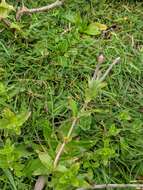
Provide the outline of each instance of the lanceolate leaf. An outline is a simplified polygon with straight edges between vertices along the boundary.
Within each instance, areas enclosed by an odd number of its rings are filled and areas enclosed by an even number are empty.
[[[6,95],[6,89],[3,83],[0,82],[0,96]]]
[[[24,169],[23,171],[24,175],[29,176],[33,175],[31,174],[36,175],[44,175],[48,174],[49,171],[45,167],[41,162],[39,159],[33,159],[29,161],[27,165]]]
[[[50,171],[52,167],[53,163],[53,161],[49,154],[46,152],[39,152],[41,151],[38,152],[39,158],[40,160],[45,167]]]
[[[3,169],[4,172],[11,184],[13,188],[13,190],[17,190],[16,184],[14,180],[13,176],[10,170],[6,169]]]
[[[94,36],[99,35],[101,34],[101,32],[97,26],[93,23],[92,23],[88,25],[85,31],[82,32],[88,35],[96,35]]]
[[[17,115],[17,126],[20,127],[21,126],[27,121],[31,114],[31,112],[23,112]]]
[[[101,31],[107,30],[107,26],[104,24],[98,23],[100,22],[94,22],[96,23],[92,23]]]
[[[83,32],[84,33],[88,35],[94,35],[94,36],[102,34],[100,33],[108,28],[107,27],[107,26],[98,22],[93,22],[92,24],[91,22]]]
[[[76,102],[70,97],[69,100],[69,104],[71,111],[72,109],[73,116],[77,116],[78,112],[78,110]]]

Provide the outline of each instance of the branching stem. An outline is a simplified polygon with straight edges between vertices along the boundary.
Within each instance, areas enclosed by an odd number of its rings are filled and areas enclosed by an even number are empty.
[[[62,5],[64,5],[62,4],[66,1],[64,0],[58,0],[53,3],[42,7],[29,9],[27,7],[23,6],[17,11],[16,16],[16,20],[19,20],[21,17],[22,16],[25,14],[30,14],[40,12],[45,12],[46,10],[46,12],[53,9],[58,7]]]

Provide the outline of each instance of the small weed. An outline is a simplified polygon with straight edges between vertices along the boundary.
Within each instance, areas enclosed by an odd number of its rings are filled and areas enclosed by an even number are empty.
[[[17,190],[32,189],[38,176],[44,176],[47,184],[47,189],[63,190],[76,189],[79,187],[89,187],[94,184],[121,183],[129,183],[143,175],[142,161],[143,157],[143,140],[142,142],[143,131],[142,127],[143,119],[142,115],[143,101],[142,95],[143,93],[143,65],[142,61],[143,55],[142,31],[143,27],[142,16],[143,9],[142,2],[123,1],[98,3],[98,1],[75,0],[68,2],[63,6],[46,13],[41,13],[30,15],[23,15],[22,19],[18,22],[13,18],[15,13],[12,7],[2,16],[7,17],[12,22],[12,26],[8,27],[2,22],[0,22],[0,137],[0,189],[8,190],[11,189]],[[101,75],[108,68],[115,57],[121,57],[121,63],[116,66],[106,78],[106,83],[91,83],[90,79],[94,74],[95,68],[98,63],[97,57],[102,52],[104,55],[104,62],[101,66]],[[25,6],[30,7],[35,7],[44,5],[46,1],[24,1]],[[63,142],[66,142],[60,158],[53,168],[55,158]],[[72,123],[76,117],[77,121],[72,134],[66,138]],[[20,3],[11,0],[7,2],[15,7]],[[80,111],[83,106],[83,103],[89,101],[84,112]]]

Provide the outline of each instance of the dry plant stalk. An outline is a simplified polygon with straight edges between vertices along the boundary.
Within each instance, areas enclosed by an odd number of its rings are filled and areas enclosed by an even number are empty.
[[[11,23],[8,19],[4,18],[0,20],[1,21],[9,28],[10,28],[11,24]]]
[[[111,189],[122,188],[126,189],[124,188],[132,188],[141,189],[139,190],[143,189],[143,184],[101,184],[99,185],[94,185],[93,187],[89,188],[79,188],[76,190],[86,190],[93,189],[91,190],[102,189]]]
[[[75,126],[77,123],[79,119],[78,115],[77,117],[75,117],[72,123],[66,138],[65,138],[63,143],[61,145],[59,149],[55,158],[53,167],[56,168],[57,165],[61,155],[63,153],[65,145],[67,144],[69,139],[70,139],[71,136]],[[80,112],[81,113],[85,110],[87,106],[87,102],[85,102]]]
[[[34,190],[42,190],[46,184],[46,181],[45,176],[39,176],[37,180],[35,185]]]
[[[53,3],[42,7],[29,9],[27,7],[23,6],[17,11],[16,16],[16,20],[19,20],[21,17],[22,16],[25,14],[29,14],[41,12],[46,12],[50,10],[54,9],[64,4],[65,0],[58,0]]]

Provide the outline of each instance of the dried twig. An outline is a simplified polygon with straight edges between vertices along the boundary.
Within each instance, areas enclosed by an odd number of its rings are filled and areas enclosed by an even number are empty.
[[[119,64],[120,58],[119,56],[118,58],[116,58],[106,71],[103,75],[99,80],[102,81],[106,80],[105,79],[112,69],[114,65],[116,65],[118,62]]]
[[[17,29],[15,28],[10,27],[12,26],[12,22],[8,19],[6,18],[2,18],[0,21],[2,21],[4,25],[8,28],[14,33],[15,33]]]
[[[142,189],[143,188],[143,184],[102,184],[98,185],[94,185],[93,187],[89,188],[79,188],[76,190],[86,190],[93,189],[91,190],[98,189],[108,189],[112,188],[110,189],[123,188],[131,188]]]
[[[45,176],[39,176],[37,180],[35,185],[34,190],[42,190],[46,184],[46,181]]]
[[[11,23],[8,19],[4,18],[0,20],[6,25],[6,26],[10,28],[11,24]]]
[[[57,0],[57,1],[53,3],[42,7],[29,9],[27,7],[23,6],[17,11],[16,16],[16,20],[19,20],[21,17],[22,16],[25,14],[30,14],[39,12],[43,12],[51,10],[60,6],[63,5],[63,4],[65,0]]]
[[[76,117],[73,121],[68,133],[67,137],[65,138],[63,143],[61,145],[55,158],[54,163],[54,167],[55,169],[57,165],[61,155],[63,153],[65,145],[68,143],[69,138],[70,138],[74,128],[78,120],[78,117]]]
[[[0,32],[1,34],[4,30],[4,28],[0,30]]]
[[[54,167],[55,169],[57,165],[61,155],[64,150],[65,145],[67,144],[69,140],[76,125],[79,119],[79,116],[78,116],[75,118],[74,119],[72,123],[68,133],[67,136],[62,144],[59,149],[54,161]],[[88,104],[89,103],[85,102],[80,112],[80,113],[84,112],[84,111],[86,108]]]

